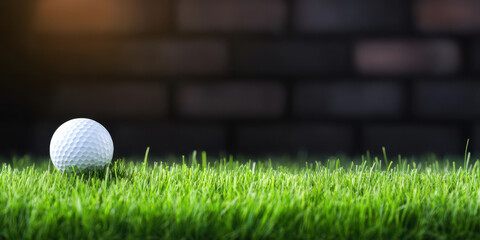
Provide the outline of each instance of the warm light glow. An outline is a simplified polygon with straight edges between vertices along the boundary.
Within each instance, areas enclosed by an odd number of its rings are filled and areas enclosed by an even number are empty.
[[[142,19],[142,15],[139,6],[135,1],[97,0],[43,0],[38,3],[34,27],[36,31],[42,33],[79,34],[87,33],[92,34],[110,32],[123,32],[131,30],[135,26],[137,26]]]

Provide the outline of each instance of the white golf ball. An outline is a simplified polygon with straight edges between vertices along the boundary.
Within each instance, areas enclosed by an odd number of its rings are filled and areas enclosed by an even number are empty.
[[[71,172],[72,168],[79,169],[89,169],[102,168],[111,162],[114,148],[112,139],[108,131],[100,124],[94,120],[83,118],[78,118],[67,121],[58,128],[53,135],[50,144],[50,156],[53,163],[56,168],[62,171],[67,170]]]

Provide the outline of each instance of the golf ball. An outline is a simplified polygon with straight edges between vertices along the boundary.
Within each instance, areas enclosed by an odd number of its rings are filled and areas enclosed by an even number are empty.
[[[85,118],[78,118],[67,121],[58,128],[53,135],[50,144],[50,156],[53,163],[56,168],[62,171],[76,169],[89,169],[102,168],[111,162],[114,148],[112,139],[105,127],[93,120]]]

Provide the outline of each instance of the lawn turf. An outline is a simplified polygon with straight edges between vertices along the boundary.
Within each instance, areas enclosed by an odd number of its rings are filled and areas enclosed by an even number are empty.
[[[185,160],[180,159],[177,163],[153,162],[145,163],[120,160],[101,171],[82,173],[61,173],[46,161],[35,166],[26,158],[15,160],[13,164],[2,164],[0,171],[0,239],[480,239],[480,161],[461,163],[438,161],[431,156],[424,162],[401,159],[389,160],[366,157],[356,162],[334,158],[316,162],[275,164],[275,161],[237,161],[230,159],[208,160],[203,153],[198,162],[194,155]]]

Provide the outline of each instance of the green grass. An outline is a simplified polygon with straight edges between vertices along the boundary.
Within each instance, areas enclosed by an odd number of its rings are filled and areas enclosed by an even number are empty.
[[[461,163],[443,160],[439,162],[434,156],[423,158],[424,162],[401,159],[390,160],[366,157],[354,160],[332,158],[317,162],[275,164],[270,161],[259,162],[249,161],[240,162],[229,159],[207,159],[203,153],[198,162],[194,156],[176,162],[143,162],[119,161],[102,171],[72,174],[63,174],[57,171],[46,161],[35,166],[27,158],[15,159],[12,164],[2,164],[0,171],[0,239],[243,239],[480,239],[480,162],[461,159]]]

